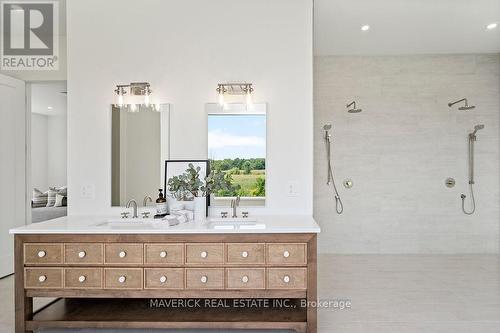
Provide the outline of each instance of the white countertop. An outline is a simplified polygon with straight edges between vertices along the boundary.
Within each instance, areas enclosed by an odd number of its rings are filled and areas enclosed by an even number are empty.
[[[120,220],[115,217],[105,216],[67,216],[43,222],[30,224],[26,226],[10,229],[10,234],[200,234],[253,233],[320,233],[320,227],[311,216],[305,215],[293,215],[287,216],[281,215],[256,216],[257,221],[255,223],[259,224],[262,228],[256,229],[232,229],[214,228],[208,220],[200,221],[193,221],[172,226],[168,226],[166,222],[149,220],[135,219],[128,219]],[[217,222],[218,227],[227,222]],[[113,223],[105,223],[112,220],[116,222]],[[232,224],[228,220],[227,224]]]

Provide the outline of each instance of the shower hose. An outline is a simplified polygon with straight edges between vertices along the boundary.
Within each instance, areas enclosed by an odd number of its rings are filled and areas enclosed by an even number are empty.
[[[465,198],[466,198],[465,194],[463,194],[461,195],[462,201],[462,207],[463,213],[467,215],[471,215],[474,213],[476,208],[474,195],[473,188],[473,184],[470,184],[470,190],[472,206],[472,210],[470,211],[466,211],[465,206]]]
[[[469,175],[469,183],[471,198],[472,207],[471,211],[467,211],[465,208],[465,202],[466,196],[465,194],[461,194],[462,204],[462,209],[463,213],[467,215],[471,215],[474,214],[476,207],[475,199],[473,189],[474,179],[473,181],[474,171],[474,141],[473,137],[469,136],[468,149],[468,153]]]
[[[344,209],[342,201],[337,189],[334,178],[334,174],[333,169],[331,162],[331,153],[330,148],[331,150],[330,140],[327,138],[326,142],[327,146],[327,150],[328,170],[328,178],[327,185],[330,185],[330,182],[333,186],[336,204],[336,210],[337,214],[342,214]]]

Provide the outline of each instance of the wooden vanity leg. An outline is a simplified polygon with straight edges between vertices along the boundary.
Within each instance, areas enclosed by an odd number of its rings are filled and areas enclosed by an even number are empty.
[[[307,286],[307,302],[317,302],[317,236],[315,233],[308,243],[308,263]],[[317,307],[307,307],[307,333],[317,333]]]
[[[32,319],[33,313],[33,299],[30,297],[26,297],[24,286],[23,242],[20,235],[15,235],[14,253],[15,259],[14,258],[15,282],[15,333],[22,333],[33,332],[31,331],[27,331],[25,327],[26,321]]]

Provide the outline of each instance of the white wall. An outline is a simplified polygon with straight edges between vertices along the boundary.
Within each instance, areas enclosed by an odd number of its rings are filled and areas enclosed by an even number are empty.
[[[43,192],[48,189],[48,122],[48,116],[34,113],[32,113],[31,122],[31,177],[32,187],[38,189]]]
[[[26,221],[26,170],[25,166],[26,160],[25,150],[26,146],[25,133],[26,116],[25,107],[25,82],[0,74],[0,183],[2,187],[0,194],[0,210],[2,214],[0,221],[0,278],[14,271],[13,259],[14,239],[13,235],[9,235],[8,229],[24,225]]]
[[[447,55],[439,56],[315,57],[315,121],[314,216],[323,228],[319,240],[320,251],[331,253],[499,253],[499,165],[500,55]],[[465,193],[469,204],[467,169],[467,135],[476,124],[484,124],[486,128],[477,134],[476,151],[476,183],[475,187],[477,210],[475,215],[467,216],[462,213],[460,194]],[[333,123],[333,160],[337,180],[345,208],[344,215],[335,215],[332,191],[326,185],[326,161],[322,127],[325,122]],[[447,103],[464,97],[477,106],[475,110],[466,112],[447,107]],[[345,105],[355,99],[364,112],[356,114],[347,114]],[[348,191],[341,185],[345,178],[352,178],[355,186]],[[444,182],[447,177],[455,177],[456,188],[446,188]]]
[[[62,93],[67,91],[66,81],[60,81],[58,82],[34,82],[30,84],[30,91],[29,96],[32,115],[31,122],[31,163],[32,185],[42,191],[46,191],[50,187],[57,187],[67,185],[67,107],[66,94]]]
[[[137,81],[149,81],[158,101],[172,103],[171,123],[172,127],[171,158],[203,158],[207,156],[205,103],[216,101],[215,87],[218,82],[244,80],[255,84],[255,102],[268,102],[268,188],[267,213],[312,213],[312,168],[313,164],[312,115],[312,0],[257,0],[253,1],[227,0],[206,1],[200,0],[99,1],[95,0],[79,1],[69,0],[67,4],[68,62],[68,163],[69,192],[72,198],[69,209],[70,214],[110,213],[110,121],[110,104],[114,102],[113,90],[116,84]],[[295,197],[287,197],[288,181],[297,181],[300,193]],[[95,187],[95,196],[82,197],[82,186]]]
[[[47,134],[48,138],[47,140],[48,144],[48,158],[47,181],[49,185],[58,187],[67,185],[67,118],[65,114],[60,116],[48,116],[48,130]]]

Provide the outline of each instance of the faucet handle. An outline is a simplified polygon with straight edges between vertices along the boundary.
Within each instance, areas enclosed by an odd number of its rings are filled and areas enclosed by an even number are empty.
[[[150,212],[142,212],[142,218],[148,218],[150,214]]]
[[[223,211],[222,213],[221,211],[221,218],[227,218],[228,212],[227,211]]]
[[[242,215],[242,217],[244,218],[248,218],[249,212],[245,211],[246,212],[242,212],[243,217]]]
[[[124,219],[128,218],[129,212],[122,212],[121,214],[121,218],[125,218]]]

